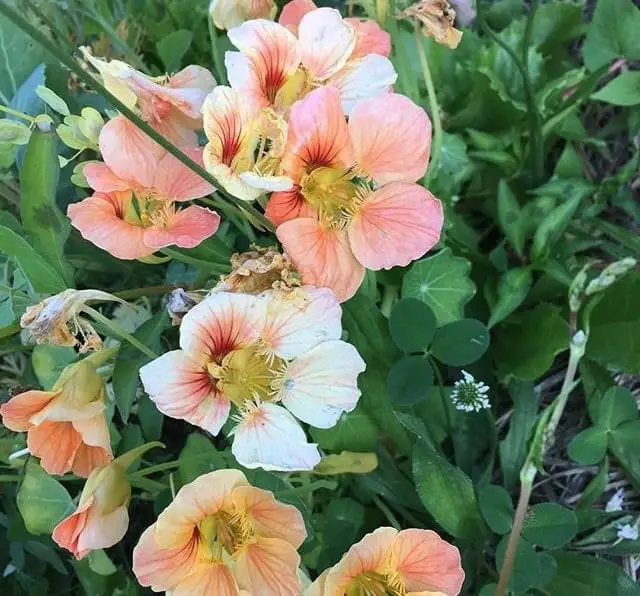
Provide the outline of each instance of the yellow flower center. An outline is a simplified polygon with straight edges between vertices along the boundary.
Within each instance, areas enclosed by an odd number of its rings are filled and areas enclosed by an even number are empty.
[[[199,543],[198,558],[203,562],[222,561],[224,552],[232,558],[238,556],[255,535],[250,519],[242,513],[234,511],[220,511],[201,520],[197,527]]]
[[[406,596],[406,590],[400,577],[397,573],[393,572],[382,574],[371,572],[365,572],[354,578],[349,584],[345,592],[345,596]]]
[[[146,194],[133,194],[130,200],[127,201],[124,207],[122,218],[125,222],[145,228],[155,226],[166,227],[175,213],[175,207],[173,202],[163,197],[152,193]]]

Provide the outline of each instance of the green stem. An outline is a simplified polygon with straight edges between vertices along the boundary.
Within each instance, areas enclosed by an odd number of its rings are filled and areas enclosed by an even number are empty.
[[[168,470],[175,469],[179,467],[179,461],[177,460],[167,462],[148,467],[144,469],[129,474],[130,479],[139,479],[152,474],[163,471]]]
[[[451,436],[453,427],[450,409],[450,405],[445,395],[443,378],[437,363],[433,357],[429,356],[428,359],[431,366],[435,373],[440,396],[447,426],[447,432],[449,436]]]
[[[35,120],[35,118],[23,113],[0,104],[0,112],[4,112],[17,117],[24,119],[33,124]]]
[[[443,133],[440,112],[434,85],[426,54],[424,47],[424,38],[417,24],[415,28],[416,43],[423,76],[427,91],[430,115],[433,125],[433,141],[431,147],[431,158],[428,171],[425,177],[425,186],[429,183],[438,172]]]
[[[277,498],[296,496],[303,494],[311,493],[319,489],[335,490],[338,484],[334,481],[326,480],[318,480],[308,484],[295,488],[285,490],[274,493]]]
[[[380,312],[388,319],[390,315],[395,302],[398,296],[398,290],[397,286],[389,285],[384,289],[380,307]]]
[[[399,530],[403,529],[400,523],[388,506],[376,495],[374,495],[373,500],[376,505],[383,513],[389,522],[395,529]]]
[[[159,250],[165,255],[180,262],[202,268],[206,268],[219,275],[228,273],[229,269],[221,264],[213,264],[212,262],[204,261],[200,259],[186,255],[173,249],[167,248]]]
[[[90,316],[95,320],[114,332],[115,334],[124,339],[143,353],[150,357],[156,359],[158,355],[117,324],[106,317],[96,310],[86,305],[81,310]]]
[[[226,69],[217,43],[218,37],[217,31],[210,14],[207,16],[212,58],[219,84],[227,85]]]
[[[81,68],[76,62],[65,54],[40,31],[5,3],[0,2],[0,13],[5,16],[24,32],[41,45],[82,81],[91,87],[95,88],[108,100],[129,120],[158,144],[227,197],[237,208],[240,203],[244,203],[241,208],[250,213],[256,224],[262,226],[260,229],[274,231],[274,226],[267,220],[265,216],[253,207],[226,193],[217,180],[207,171],[156,131],[146,122],[124,104],[92,76]]]

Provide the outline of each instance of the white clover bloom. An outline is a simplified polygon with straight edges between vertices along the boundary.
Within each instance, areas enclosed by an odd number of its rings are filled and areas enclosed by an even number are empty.
[[[619,540],[637,540],[639,536],[638,528],[629,524],[621,525],[617,525],[618,530],[617,535]]]
[[[487,395],[489,388],[484,382],[478,381],[471,374],[466,371],[462,370],[463,378],[455,382],[453,390],[451,394],[451,399],[457,409],[463,411],[470,412],[474,411],[477,412],[483,409],[489,409],[491,405]]]
[[[623,510],[624,500],[624,489],[622,488],[617,491],[614,494],[607,502],[605,508],[605,512],[617,512]]]

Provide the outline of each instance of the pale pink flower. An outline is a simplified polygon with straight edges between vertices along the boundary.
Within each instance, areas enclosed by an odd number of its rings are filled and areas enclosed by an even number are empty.
[[[239,25],[248,20],[260,18],[272,20],[277,12],[277,7],[274,0],[212,0],[209,6],[209,13],[215,25],[218,29],[227,30]]]
[[[160,411],[171,417],[183,419],[216,435],[228,418],[233,404],[238,423],[233,432],[232,452],[241,464],[249,468],[261,467],[270,470],[310,470],[321,460],[317,446],[309,443],[297,419],[319,428],[333,427],[342,413],[355,409],[360,393],[357,386],[357,376],[366,366],[354,347],[341,340],[341,310],[333,292],[323,288],[302,287],[285,294],[268,291],[256,296],[216,291],[185,314],[180,330],[180,349],[167,353],[141,368],[140,374],[145,389]]]
[[[133,571],[141,585],[150,587],[155,592],[166,591],[174,596],[259,596],[299,596],[302,587],[296,573],[300,560],[297,550],[307,535],[301,514],[294,506],[277,502],[271,492],[251,486],[239,470],[218,470],[201,476],[194,481],[182,487],[171,504],[160,514],[156,522],[143,533],[133,553]]]
[[[367,268],[374,270],[403,266],[422,256],[437,243],[443,223],[442,204],[427,190],[414,183],[425,174],[429,158],[431,125],[425,111],[402,95],[386,94],[360,102],[346,122],[338,89],[323,86],[292,106],[283,164],[285,173],[294,180],[295,186],[289,192],[276,192],[270,198],[266,211],[268,218],[278,226],[276,233],[305,284],[331,288],[342,302],[356,293]]]
[[[220,218],[216,212],[197,206],[190,206],[181,210],[176,210],[176,202],[187,201],[205,196],[213,191],[213,187],[152,140],[122,116],[117,116],[105,125],[100,134],[100,148],[105,163],[89,163],[84,168],[84,174],[96,194],[78,203],[69,205],[67,212],[73,226],[79,230],[84,238],[121,259],[134,259],[146,257],[161,248],[172,245],[190,248],[197,245],[217,230]],[[182,148],[183,152],[202,165],[202,149],[195,146]]]

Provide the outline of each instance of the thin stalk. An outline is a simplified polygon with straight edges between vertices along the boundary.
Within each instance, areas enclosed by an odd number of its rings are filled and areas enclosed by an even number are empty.
[[[6,113],[20,118],[26,120],[32,124],[35,122],[35,118],[23,113],[8,107],[0,104],[0,112],[4,112]]]
[[[82,310],[94,319],[112,331],[121,338],[127,341],[141,352],[154,359],[158,357],[156,353],[143,344],[117,324],[106,317],[96,310],[90,307],[85,305]]]
[[[160,252],[173,259],[184,263],[198,267],[206,267],[213,272],[220,275],[228,273],[229,269],[222,264],[216,265],[211,262],[204,261],[200,259],[183,254],[175,250],[168,248],[160,249]]]
[[[212,59],[216,72],[217,78],[220,84],[227,85],[227,81],[225,65],[217,44],[218,36],[216,28],[211,15],[207,15]]]
[[[171,470],[179,467],[179,460],[175,460],[144,468],[146,469],[139,470],[128,475],[132,479],[138,479],[159,472],[167,470]]]
[[[444,390],[444,383],[442,375],[435,359],[429,356],[429,361],[435,373],[440,397],[445,415],[448,435],[451,436],[452,432],[452,424],[449,401],[446,398]]]
[[[399,530],[403,529],[400,523],[388,506],[376,495],[374,495],[373,500],[376,505],[383,513],[389,522],[395,529]]]
[[[95,88],[108,100],[129,120],[163,148],[222,193],[237,207],[242,202],[227,194],[216,179],[207,171],[156,131],[146,122],[124,104],[92,76],[81,68],[75,61],[64,53],[35,27],[5,3],[0,2],[0,13],[5,16],[24,32],[41,45],[82,81],[91,87]],[[254,218],[264,230],[274,231],[274,226],[267,220],[265,216],[250,205],[245,203],[241,207]]]
[[[380,308],[380,312],[387,318],[389,318],[393,307],[398,297],[398,290],[397,286],[391,285],[385,286],[382,298]]]
[[[424,38],[419,27],[416,23],[415,30],[416,43],[423,76],[427,91],[430,115],[433,125],[433,141],[431,147],[431,158],[428,171],[425,177],[425,186],[437,174],[442,143],[443,132],[439,106],[428,61],[424,47]]]

